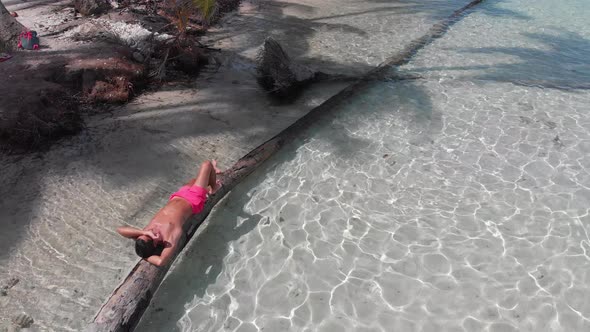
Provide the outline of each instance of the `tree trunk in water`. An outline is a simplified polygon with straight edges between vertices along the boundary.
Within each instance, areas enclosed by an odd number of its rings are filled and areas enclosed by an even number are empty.
[[[20,33],[24,30],[24,26],[19,23],[14,17],[12,17],[2,2],[0,2],[0,50],[4,50],[15,49],[17,45],[17,40]]]

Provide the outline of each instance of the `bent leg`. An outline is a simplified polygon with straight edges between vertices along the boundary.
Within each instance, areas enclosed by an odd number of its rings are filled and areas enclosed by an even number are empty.
[[[196,178],[193,178],[189,180],[184,186],[192,187],[195,184]]]
[[[161,219],[166,222],[177,222],[184,223],[192,214],[197,213],[195,210],[195,205],[200,204],[200,210],[205,201],[205,197],[203,193],[202,202],[197,199],[196,203],[192,196],[193,195],[185,196],[181,193],[185,188],[181,188],[178,192],[174,193],[167,205],[158,212],[152,221]],[[196,186],[207,189],[210,185],[213,193],[217,188],[216,183],[216,162],[205,161],[203,162],[196,178],[191,179],[184,185],[189,187]]]
[[[216,188],[216,173],[215,168],[211,161],[203,162],[196,178],[193,184],[203,188],[211,187],[213,192]]]

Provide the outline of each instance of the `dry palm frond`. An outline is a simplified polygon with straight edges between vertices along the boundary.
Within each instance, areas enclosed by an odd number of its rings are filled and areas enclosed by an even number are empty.
[[[162,61],[159,66],[149,73],[149,77],[150,77],[156,80],[160,80],[160,81],[164,79],[166,75],[166,64],[168,60],[170,51],[169,47],[166,51],[164,59]]]

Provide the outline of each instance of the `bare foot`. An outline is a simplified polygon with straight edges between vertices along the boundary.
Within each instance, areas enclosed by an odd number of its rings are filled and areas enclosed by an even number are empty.
[[[217,180],[214,187],[211,187],[210,185],[209,194],[211,195],[218,191],[222,186],[220,181],[218,180]]]
[[[214,169],[216,173],[216,174],[220,174],[224,172],[220,170],[217,166],[217,162],[216,160],[212,160],[211,162]]]

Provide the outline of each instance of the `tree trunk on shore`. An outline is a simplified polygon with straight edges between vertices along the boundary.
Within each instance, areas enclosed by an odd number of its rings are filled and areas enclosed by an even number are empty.
[[[6,50],[15,49],[17,45],[17,40],[20,33],[24,30],[24,26],[17,21],[14,17],[12,17],[2,2],[0,2],[0,50]]]

